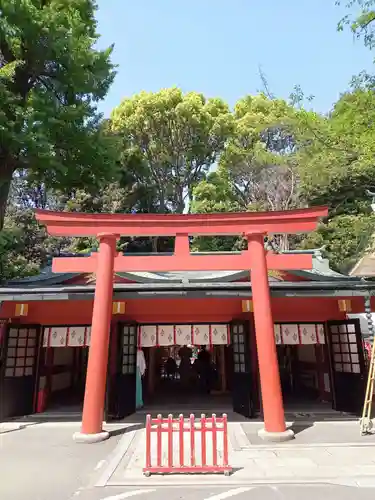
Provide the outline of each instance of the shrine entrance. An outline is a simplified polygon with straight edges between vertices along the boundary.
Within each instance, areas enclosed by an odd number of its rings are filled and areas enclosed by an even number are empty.
[[[143,406],[132,410],[159,409],[167,412],[194,411],[233,411],[235,405],[232,388],[235,367],[237,371],[244,365],[244,358],[250,354],[243,344],[245,338],[242,334],[242,344],[236,335],[238,325],[207,323],[197,324],[137,325],[137,349],[143,351],[146,364],[146,371],[142,380]],[[126,364],[128,355],[124,354],[123,371],[129,372],[134,369]],[[247,417],[241,410],[241,406],[237,406],[237,411]],[[123,347],[127,352],[134,348]],[[251,386],[251,381],[246,381],[246,385]],[[136,386],[133,380],[133,391]],[[128,406],[127,413],[131,410]],[[237,352],[241,348],[241,354]]]
[[[208,361],[206,368],[200,365],[200,347],[191,345],[181,346],[174,345],[167,347],[160,347],[144,348],[146,362],[149,367],[144,380],[144,403],[146,408],[166,408],[199,410],[231,408],[231,380],[232,364],[230,346],[218,345],[208,346],[206,350]]]
[[[351,320],[331,321],[327,323],[294,323],[284,324],[280,323],[275,325],[275,335],[284,405],[287,412],[310,413],[322,413],[326,412],[332,414],[334,410],[359,415],[364,391],[365,370],[362,339],[358,320]]]
[[[44,398],[39,398],[37,412],[46,412],[52,415],[78,415],[82,413],[84,397],[88,356],[89,348],[84,346],[82,347],[64,347],[60,347],[42,348],[40,354],[40,361],[39,394],[43,394]]]
[[[99,252],[85,258],[54,258],[52,268],[54,272],[96,273],[95,293],[92,318],[92,334],[89,355],[81,431],[74,436],[77,441],[94,443],[108,438],[110,433],[103,431],[103,418],[106,394],[113,297],[113,277],[115,271],[152,271],[156,272],[175,271],[251,271],[251,291],[248,298],[252,299],[264,422],[264,427],[259,434],[263,439],[280,441],[294,438],[292,430],[286,428],[274,331],[268,275],[270,269],[279,270],[312,269],[312,256],[303,254],[295,255],[278,254],[265,249],[264,238],[271,234],[291,234],[306,233],[316,229],[319,219],[328,215],[327,207],[313,207],[315,208],[265,213],[260,212],[193,214],[100,214],[62,213],[36,210],[36,218],[42,224],[46,225],[48,233],[55,236],[97,237],[99,241]],[[151,237],[166,236],[175,238],[174,255],[121,255],[116,252],[116,242],[121,235],[137,237]],[[242,235],[247,241],[247,249],[241,252],[226,254],[195,254],[190,251],[190,236],[208,237]],[[243,335],[238,332],[238,350],[233,355],[237,354],[239,360],[232,370],[238,380],[243,382],[233,400],[243,414],[251,413],[251,386],[249,374],[250,367],[249,362],[242,362],[240,347]],[[122,373],[125,376],[136,377],[131,373]],[[134,392],[129,382],[127,390]]]
[[[254,417],[255,399],[253,373],[250,369],[251,361],[249,333],[244,322],[234,322],[230,324],[138,325],[119,324],[119,353],[116,373],[110,376],[107,403],[108,415],[114,419],[121,419],[138,411],[143,412],[161,413],[226,412],[235,412],[246,418]],[[143,405],[137,408],[137,368],[135,362],[136,350],[142,350],[145,358],[146,369],[142,382],[142,393]]]
[[[53,416],[62,415],[81,415],[83,406],[91,331],[90,325],[74,325],[50,325],[42,327],[42,340],[39,351],[38,360],[38,378],[37,385],[38,389],[36,409],[38,413],[47,413]]]
[[[290,323],[286,324],[280,323],[275,324],[275,337],[284,405],[289,408],[298,408],[302,413],[304,409],[323,402],[330,402],[332,407],[332,401],[330,368],[326,338],[325,327],[324,323]]]

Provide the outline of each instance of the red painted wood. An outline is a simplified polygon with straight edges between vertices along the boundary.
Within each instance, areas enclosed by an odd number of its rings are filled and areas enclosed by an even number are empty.
[[[202,415],[201,418],[201,461],[202,467],[206,467],[206,419],[205,415]]]
[[[195,417],[192,413],[190,416],[190,463],[191,467],[195,467]]]
[[[254,261],[253,257],[249,251],[245,251],[239,254],[232,254],[222,255],[218,254],[202,255],[185,253],[178,255],[167,255],[131,256],[117,255],[114,260],[114,272],[157,272],[180,271],[199,271],[203,270],[208,271],[240,271],[251,269],[254,265]],[[312,255],[306,254],[290,254],[284,255],[267,252],[267,265],[268,269],[277,270],[289,270],[312,269]],[[80,257],[58,257],[53,259],[52,270],[56,273],[62,273],[66,272],[77,273],[91,273],[96,271],[97,261],[97,256],[95,253],[89,257],[84,258]]]
[[[37,400],[36,413],[42,413],[44,412],[46,408],[47,395],[47,391],[45,388],[38,391]]]
[[[110,329],[112,310],[113,278],[113,259],[115,251],[116,237],[113,235],[103,234],[100,240],[99,254],[97,276],[97,282],[92,319],[91,338],[88,361],[85,392],[82,419],[82,434],[96,434],[102,432],[102,425],[104,412],[109,346]]]
[[[146,418],[146,468],[150,468],[151,466],[151,415],[147,415]]]
[[[212,436],[213,456],[213,466],[217,466],[217,425],[216,416],[214,413],[212,416]]]
[[[178,473],[189,474],[206,473],[215,473],[232,472],[232,467],[219,466],[215,467],[211,466],[206,466],[205,468],[184,466],[185,467],[174,467],[169,470],[168,467],[156,467],[144,468],[143,471],[151,474],[159,474]]]
[[[173,467],[173,417],[171,413],[168,417],[168,468],[172,469]]]
[[[168,415],[168,418],[164,418],[160,415],[153,419],[148,414],[146,418],[146,453],[144,473],[216,473],[229,472],[233,469],[229,466],[228,455],[228,434],[227,417],[224,413],[223,417],[218,418],[214,415],[211,417],[206,417],[202,415],[201,419],[195,420],[194,415],[190,415],[190,419],[185,423],[183,416],[181,414],[177,419],[173,419],[172,415]],[[184,434],[190,435],[190,465],[184,465]],[[201,464],[197,466],[195,442],[195,433],[201,434],[201,441],[202,445],[201,454]],[[173,433],[178,433],[178,439],[179,465],[173,463]],[[207,433],[209,440],[212,436],[213,450],[212,464],[207,462],[206,447]],[[157,444],[156,466],[152,462],[151,452],[152,438],[152,434],[156,434]],[[217,443],[217,437],[219,433],[223,438],[223,456],[220,464]],[[162,461],[163,451],[162,447],[163,443],[162,438],[163,434],[167,434],[166,464]]]
[[[223,433],[224,437],[223,448],[223,464],[224,468],[229,466],[228,447],[228,441],[227,437],[228,435],[228,431],[227,416],[225,413],[223,416]]]
[[[117,321],[123,321],[154,324],[207,323],[221,322],[226,323],[236,319],[243,320],[249,320],[249,313],[242,313],[241,298],[214,298],[208,297],[206,298],[156,298],[126,299],[126,313],[115,316]],[[27,317],[14,318],[14,301],[2,303],[1,317],[17,319],[17,324],[65,325],[86,325],[91,324],[93,300],[63,300],[59,301],[28,301],[29,309]],[[273,318],[274,322],[323,322],[334,319],[346,319],[345,313],[339,311],[337,302],[338,298],[322,297],[307,298],[297,297],[271,297]],[[352,297],[353,314],[363,312],[363,297]]]
[[[179,447],[180,451],[179,455],[180,459],[180,467],[184,467],[184,418],[182,414],[179,417]]]
[[[162,422],[163,420],[161,415],[159,414],[156,420],[152,422],[157,425],[157,466],[160,467],[162,466]],[[151,430],[152,432],[152,428],[151,426]]]
[[[87,214],[71,212],[56,212],[41,210],[35,210],[36,217],[39,222],[47,226],[49,234],[57,236],[95,236],[101,232],[109,232],[121,235],[138,236],[174,236],[178,234],[201,235],[235,235],[254,232],[269,233],[291,233],[309,232],[316,228],[318,219],[328,215],[328,209],[324,207],[316,207],[312,208],[275,212],[214,213],[208,214]]]
[[[257,348],[263,411],[265,431],[279,433],[286,430],[280,378],[279,367],[274,336],[274,320],[272,316],[271,302],[268,279],[263,237],[260,235],[252,235],[248,237],[248,246],[253,255],[257,265],[252,269],[252,287],[256,344]]]
[[[189,238],[188,234],[176,234],[175,241],[174,249],[174,253],[180,255],[189,255],[190,251],[190,247]]]

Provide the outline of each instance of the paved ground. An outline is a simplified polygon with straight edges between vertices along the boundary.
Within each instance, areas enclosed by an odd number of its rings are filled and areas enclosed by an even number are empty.
[[[316,444],[363,443],[371,443],[375,445],[375,434],[362,437],[360,435],[358,419],[351,422],[343,421],[330,422],[320,421],[315,422],[301,419],[302,420],[296,420],[290,425],[296,435],[293,444],[307,445]],[[262,424],[242,423],[241,426],[246,435],[250,445],[254,445],[259,446],[264,445],[264,441],[258,436],[257,431],[261,428]]]
[[[294,441],[276,445],[258,441],[257,431],[261,424],[256,423],[231,422],[229,426],[229,441],[230,463],[234,469],[231,477],[217,476],[192,476],[184,475],[144,477],[142,471],[144,465],[145,435],[143,422],[133,419],[122,424],[108,426],[114,435],[107,441],[93,445],[80,445],[73,442],[72,435],[80,427],[78,422],[21,423],[25,428],[17,430],[19,424],[0,425],[0,500],[105,500],[121,500],[130,497],[146,498],[152,500],[173,499],[194,500],[222,500],[233,497],[241,500],[250,499],[316,499],[320,494],[329,499],[345,500],[374,498],[375,488],[375,436],[360,437],[358,422],[303,422],[299,420],[294,426],[297,433]],[[186,460],[190,449],[185,446]],[[196,448],[199,453],[199,441]]]
[[[0,500],[67,500],[80,487],[89,480],[90,475],[94,472],[98,463],[110,453],[120,440],[122,434],[118,426],[111,429],[116,433],[109,441],[92,445],[79,445],[73,442],[72,433],[79,429],[79,424],[63,424],[38,424],[17,431],[17,426],[2,426],[0,437]]]
[[[139,489],[121,488],[111,488],[87,490],[76,495],[72,500],[125,500],[128,498],[154,500],[189,500],[223,500],[230,498],[237,500],[315,500],[322,498],[329,500],[373,500],[374,496],[374,489],[349,487],[330,485],[312,485],[308,484],[304,485],[285,485],[275,484],[273,485],[233,487],[186,487],[182,490],[179,488],[164,488],[160,487]]]
[[[234,470],[230,477],[206,475],[200,478],[181,476],[154,476],[146,479],[143,474],[145,443],[145,429],[130,430],[120,441],[113,454],[102,469],[96,481],[96,486],[158,486],[191,484],[198,480],[201,485],[240,485],[281,480],[288,481],[338,481],[343,484],[347,484],[347,479],[352,477],[353,483],[362,478],[374,478],[373,482],[375,487],[375,436],[360,437],[359,433],[358,422],[326,422],[315,424],[311,423],[300,429],[295,440],[281,444],[258,442],[257,431],[262,425],[257,423],[251,424],[229,423],[229,461]],[[174,436],[174,463],[179,463],[177,436],[177,432]],[[186,435],[185,447],[185,463],[189,463],[189,435]],[[152,463],[156,461],[156,440],[152,439]],[[197,438],[196,443],[197,456],[200,457],[200,442]],[[208,440],[207,445],[207,458],[212,456]],[[168,449],[165,442],[162,449]],[[308,438],[302,437],[306,431]],[[167,457],[163,454],[163,464]]]

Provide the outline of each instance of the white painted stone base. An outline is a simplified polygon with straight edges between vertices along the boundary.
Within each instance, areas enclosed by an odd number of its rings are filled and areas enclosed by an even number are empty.
[[[78,443],[84,443],[89,444],[96,443],[107,440],[109,437],[109,432],[105,431],[102,431],[102,432],[94,434],[86,434],[79,432],[74,433],[73,436],[73,440]]]
[[[258,436],[265,441],[272,442],[281,442],[288,441],[294,439],[294,433],[292,429],[288,429],[283,432],[269,432],[264,429],[260,429],[258,432]]]

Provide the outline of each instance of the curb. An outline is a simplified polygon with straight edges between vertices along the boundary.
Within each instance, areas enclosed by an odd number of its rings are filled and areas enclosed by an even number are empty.
[[[354,448],[369,447],[375,447],[375,442],[345,442],[333,443],[335,442],[327,443],[316,443],[310,444],[294,443],[290,441],[287,443],[273,444],[272,446],[268,444],[260,445],[262,444],[242,446],[240,451],[246,452],[250,450],[258,450],[263,451],[268,450],[273,451],[277,451],[281,449],[285,449],[292,450],[296,449],[301,450],[306,450],[314,448],[345,448],[350,447]],[[240,450],[234,450],[238,452]]]
[[[4,424],[0,424],[0,435],[24,429],[29,426],[27,425],[29,424],[19,424],[8,423]]]
[[[211,478],[205,482],[203,476],[200,480],[188,474],[184,479],[178,478],[172,483],[164,478],[159,481],[154,481],[150,478],[142,480],[136,480],[124,482],[110,482],[105,485],[107,487],[133,487],[154,488],[161,487],[165,488],[184,487],[224,487],[247,486],[264,486],[272,484],[277,485],[315,485],[321,485],[323,484],[361,488],[375,488],[375,478],[368,476],[355,476],[349,480],[347,477],[335,478],[318,478],[314,479],[308,478],[292,478],[258,479],[243,481],[245,480],[234,480],[232,481],[227,478],[222,482]],[[95,486],[99,488],[103,486]]]

